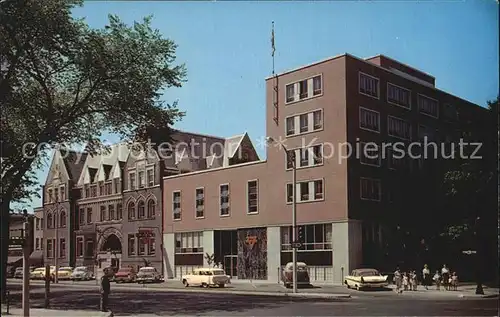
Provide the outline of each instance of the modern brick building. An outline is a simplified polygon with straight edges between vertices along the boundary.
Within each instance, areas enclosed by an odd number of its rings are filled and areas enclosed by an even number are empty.
[[[480,107],[436,88],[434,77],[382,55],[364,59],[345,54],[266,78],[266,135],[294,151],[297,170],[297,220],[304,237],[297,259],[308,263],[312,280],[339,283],[352,268],[376,262],[368,250],[383,247],[385,234],[384,223],[390,209],[404,208],[402,181],[407,181],[434,163],[418,159],[401,158],[394,154],[397,149],[378,149],[375,157],[363,151],[346,159],[339,159],[339,145],[348,143],[352,145],[373,142],[377,144],[401,142],[404,147],[427,136],[428,140],[449,141],[456,137],[458,112],[464,117],[483,111]],[[258,279],[277,282],[281,267],[291,260],[292,156],[286,155],[279,143],[267,148],[267,160],[223,165],[219,167],[163,177],[164,234],[163,239],[165,273],[168,278],[177,278],[196,267],[207,265],[207,255],[215,255],[215,261],[221,263],[228,274],[241,279]],[[246,148],[252,148],[251,141],[246,139]]]

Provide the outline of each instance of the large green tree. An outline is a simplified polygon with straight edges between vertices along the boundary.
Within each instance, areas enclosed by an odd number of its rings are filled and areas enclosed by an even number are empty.
[[[66,145],[88,143],[93,145],[88,148],[97,151],[101,134],[105,132],[115,133],[125,138],[144,137],[144,132],[159,128],[168,133],[171,125],[184,115],[176,106],[163,103],[161,99],[163,88],[182,85],[186,74],[184,65],[175,65],[176,44],[151,27],[151,21],[149,17],[131,26],[125,25],[117,16],[110,16],[108,25],[101,29],[90,28],[84,21],[72,18],[72,9],[83,4],[81,0],[6,0],[0,3],[0,77],[2,177],[1,204],[2,242],[1,276],[5,277],[8,243],[8,218],[10,204],[17,199],[28,196],[33,181],[32,172],[40,163],[46,152],[58,144]],[[1,287],[3,297],[6,283],[3,277]]]

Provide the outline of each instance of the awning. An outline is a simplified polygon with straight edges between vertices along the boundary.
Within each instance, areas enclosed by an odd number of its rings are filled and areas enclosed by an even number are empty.
[[[21,256],[9,256],[8,259],[7,263],[8,265],[12,265],[21,264],[18,262],[22,262],[22,258],[24,257]]]
[[[30,256],[29,261],[30,265],[39,265],[43,264],[43,251],[41,250],[36,250],[38,251],[34,251]]]

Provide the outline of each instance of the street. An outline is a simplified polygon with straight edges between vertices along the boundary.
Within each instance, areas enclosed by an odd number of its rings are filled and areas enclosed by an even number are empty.
[[[215,288],[213,293],[162,292],[153,288],[137,288],[130,290],[125,287],[112,287],[112,292],[110,298],[110,308],[116,316],[160,316],[183,315],[217,315],[288,316],[361,316],[400,316],[404,315],[421,316],[453,315],[468,316],[496,316],[498,312],[498,298],[480,299],[441,298],[436,300],[423,297],[400,296],[395,294],[391,296],[379,296],[379,292],[359,292],[357,296],[346,299],[291,298],[280,296],[251,296],[216,293]],[[82,286],[57,285],[51,288],[51,309],[62,310],[97,310],[99,299],[97,290]],[[31,286],[30,301],[32,308],[42,308],[44,301],[44,290],[42,285],[35,284]],[[10,284],[12,307],[19,307],[21,303],[21,286],[16,284]]]

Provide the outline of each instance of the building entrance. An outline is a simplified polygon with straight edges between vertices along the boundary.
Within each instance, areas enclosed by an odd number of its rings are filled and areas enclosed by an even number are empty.
[[[226,255],[228,256],[224,256],[224,266],[225,274],[231,276],[231,278],[236,277],[237,277],[237,255]]]

